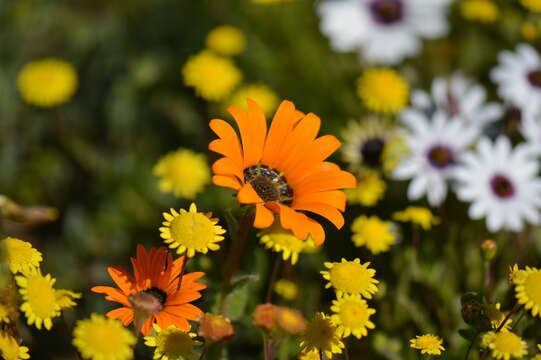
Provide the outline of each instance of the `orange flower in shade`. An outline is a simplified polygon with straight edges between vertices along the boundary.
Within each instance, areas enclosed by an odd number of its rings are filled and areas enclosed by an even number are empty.
[[[219,138],[209,143],[209,149],[225,156],[215,162],[212,167],[214,184],[238,190],[237,196],[240,203],[256,205],[254,228],[266,228],[272,225],[276,214],[280,215],[281,226],[292,231],[298,239],[305,239],[311,234],[317,246],[324,242],[325,236],[323,228],[317,221],[305,215],[304,210],[325,217],[338,228],[343,227],[344,221],[341,211],[345,210],[346,195],[338,189],[356,187],[356,181],[353,175],[341,169],[333,163],[324,161],[342,145],[334,136],[328,135],[317,137],[321,122],[318,116],[311,113],[306,115],[295,109],[293,102],[283,101],[277,110],[268,131],[264,114],[255,102],[248,98],[248,113],[234,106],[228,108],[238,127],[240,134],[240,141],[235,129],[224,120],[214,118],[209,125]]]
[[[143,314],[147,317],[141,325],[140,332],[146,336],[152,332],[152,325],[155,321],[161,328],[166,328],[170,325],[174,325],[185,331],[189,331],[191,327],[188,320],[196,320],[203,314],[201,310],[189,303],[201,297],[200,290],[205,289],[206,285],[195,281],[203,276],[204,272],[197,272],[181,275],[185,256],[172,261],[172,256],[165,247],[152,248],[148,254],[143,245],[138,245],[135,258],[131,258],[134,276],[130,274],[121,266],[108,266],[108,273],[119,288],[104,286],[96,286],[91,289],[93,292],[106,294],[105,299],[117,302],[124,306],[108,312],[107,317],[120,320],[126,326],[133,322],[136,314]]]

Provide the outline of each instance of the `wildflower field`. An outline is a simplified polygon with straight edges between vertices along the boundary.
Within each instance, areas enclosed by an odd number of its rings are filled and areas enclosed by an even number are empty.
[[[509,360],[541,360],[541,0],[0,0],[0,355],[2,359],[180,360],[410,360],[414,359]]]

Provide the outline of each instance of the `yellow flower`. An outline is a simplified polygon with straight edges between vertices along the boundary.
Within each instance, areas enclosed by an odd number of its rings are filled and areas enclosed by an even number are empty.
[[[326,355],[330,359],[334,353],[341,353],[344,346],[337,333],[337,327],[333,325],[329,317],[322,313],[316,313],[314,317],[307,325],[304,332],[301,336],[300,346],[301,348],[301,352],[305,353],[313,351],[320,351]]]
[[[477,21],[484,23],[492,23],[498,19],[499,13],[499,9],[493,1],[489,0],[464,0],[460,5],[461,14],[465,19]]]
[[[207,50],[205,50],[189,58],[182,68],[182,73],[185,85],[190,86],[195,88],[196,94],[210,101],[220,101],[230,94],[234,87],[239,84],[242,79],[242,74],[233,63],[230,59],[219,56]]]
[[[407,104],[409,96],[409,87],[404,78],[394,70],[389,68],[373,68],[365,70],[358,80],[357,87],[357,94],[367,109],[374,112],[389,115],[395,114],[401,111]]]
[[[498,329],[502,322],[507,317],[500,311],[501,303],[497,303],[495,304],[485,304],[484,308],[485,314],[490,321],[493,329]],[[513,321],[510,317],[506,322],[503,328],[507,329]]]
[[[313,351],[303,352],[302,351],[299,355],[298,360],[321,360],[319,355],[319,351],[315,350],[311,350]]]
[[[7,250],[7,259],[9,267],[12,273],[15,274],[19,272],[25,273],[33,269],[37,268],[42,260],[42,254],[38,250],[34,249],[30,243],[14,238],[8,237],[3,240]]]
[[[533,12],[541,12],[541,0],[520,0],[521,3],[524,7]]]
[[[283,298],[287,300],[292,300],[296,298],[298,294],[298,289],[297,285],[293,282],[286,279],[281,279],[277,281],[276,281],[274,285],[274,291]]]
[[[161,192],[173,192],[175,196],[187,199],[194,199],[210,181],[210,170],[205,155],[196,153],[188,149],[182,148],[169,153],[159,159],[158,163],[154,166],[153,171],[154,175],[160,177],[159,185]]]
[[[171,249],[176,249],[177,254],[181,255],[186,253],[188,257],[192,257],[198,252],[205,254],[210,250],[215,251],[221,247],[216,243],[225,239],[221,235],[226,232],[221,226],[217,224],[219,220],[212,217],[212,213],[199,213],[195,203],[191,203],[189,210],[179,209],[180,213],[170,208],[171,213],[163,213],[165,220],[163,223],[164,227],[159,228],[161,236]]]
[[[434,216],[428,208],[411,206],[402,211],[395,212],[392,217],[395,220],[403,222],[410,222],[421,227],[425,230],[429,230],[433,225],[437,225],[440,221],[438,217]]]
[[[77,305],[76,304],[73,300],[75,299],[79,299],[83,296],[82,295],[81,293],[76,293],[69,290],[59,289],[55,291],[56,303],[57,303],[61,310],[71,308]]]
[[[343,259],[339,262],[325,262],[324,264],[329,270],[320,272],[323,276],[324,279],[329,280],[329,282],[326,286],[326,288],[333,287],[337,293],[337,297],[341,297],[344,294],[359,294],[364,297],[370,299],[378,290],[376,284],[380,283],[374,278],[376,271],[368,267],[371,263],[367,262],[360,265],[360,259],[357,258],[352,261],[347,261]]]
[[[541,269],[533,268],[527,266],[525,270],[519,270],[524,272],[519,276],[515,276],[513,281],[516,286],[515,288],[516,296],[519,304],[523,304],[526,310],[531,310],[532,316],[541,316],[540,309],[541,311]]]
[[[127,360],[133,358],[132,346],[136,343],[136,338],[130,331],[123,327],[120,321],[113,319],[109,319],[97,314],[92,314],[90,318],[78,321],[74,330],[73,344],[85,359],[100,360]]]
[[[421,354],[437,355],[441,355],[441,353],[446,349],[442,345],[442,339],[435,335],[429,334],[424,334],[426,335],[417,336],[413,339],[410,339],[410,346],[415,349],[421,350]]]
[[[391,245],[392,245],[396,242],[397,236],[396,232],[392,223],[387,221],[383,221],[375,216],[368,217],[364,216],[360,216],[355,219],[351,227],[353,234],[351,238],[356,247],[365,246],[370,250],[372,254],[380,254],[378,253],[389,251]]]
[[[338,326],[337,332],[340,337],[347,337],[352,335],[359,339],[368,334],[368,329],[374,329],[375,325],[370,320],[370,316],[377,312],[373,309],[369,308],[365,300],[364,301],[358,293],[353,295],[345,295],[337,300],[333,300],[333,305],[331,306],[331,310],[336,313],[331,316],[331,321]]]
[[[483,335],[481,342],[483,347],[488,347],[492,352],[492,356],[497,359],[501,359],[508,360],[513,357],[520,358],[527,354],[527,344],[518,336],[512,332],[503,330],[497,333],[495,332],[489,332]]]
[[[6,332],[0,330],[0,354],[4,360],[10,360],[29,359],[30,357],[28,353],[29,349],[27,348],[29,347],[21,346],[18,341]]]
[[[383,196],[386,190],[386,183],[381,178],[377,172],[373,171],[366,171],[358,180],[357,187],[353,189],[346,189],[345,191],[348,202],[353,204],[358,203],[366,207],[374,206]]]
[[[268,116],[272,115],[276,109],[279,102],[279,98],[270,88],[265,85],[259,84],[246,84],[236,90],[227,102],[227,106],[235,106],[247,111],[247,99],[250,99],[256,102],[264,113]]]
[[[60,315],[61,308],[57,302],[55,290],[53,286],[56,280],[49,275],[43,276],[39,269],[35,269],[22,276],[16,276],[16,282],[19,287],[19,291],[22,296],[23,303],[20,308],[25,314],[29,325],[35,324],[37,329],[41,329],[42,325],[49,331],[52,327],[52,319]]]
[[[183,331],[175,326],[171,325],[165,329],[161,329],[157,324],[152,324],[156,334],[155,336],[145,336],[145,344],[150,347],[156,347],[153,359],[171,360],[182,359],[191,360],[196,359],[197,354],[194,347],[201,345],[202,343],[193,339],[197,335],[194,333],[190,333]]]
[[[532,41],[536,39],[538,36],[538,28],[533,24],[529,22],[526,22],[521,25],[521,35],[524,39],[528,41]]]
[[[245,50],[246,42],[244,35],[240,30],[232,26],[224,25],[215,28],[209,32],[206,38],[206,46],[211,50],[221,55],[228,56],[238,55]]]
[[[524,270],[519,269],[517,264],[512,265],[514,266],[509,266],[508,273],[508,281],[515,284],[518,282],[522,282],[524,277],[527,276],[526,271]]]
[[[313,242],[310,238],[306,240],[301,240],[294,236],[291,231],[282,229],[280,226],[274,226],[268,231],[264,232],[260,238],[260,242],[268,249],[271,249],[275,252],[282,252],[282,257],[285,262],[290,258],[293,265],[297,263],[299,254],[313,243]]]
[[[78,80],[75,68],[70,64],[62,60],[53,58],[48,58],[30,62],[23,67],[17,78],[17,86],[21,95],[26,102],[33,105],[41,107],[53,107],[61,104],[69,100],[73,95],[78,85]]]

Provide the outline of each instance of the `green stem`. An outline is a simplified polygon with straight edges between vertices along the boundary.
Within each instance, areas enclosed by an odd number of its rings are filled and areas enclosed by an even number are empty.
[[[208,351],[209,345],[208,341],[205,341],[201,354],[199,358],[199,360],[203,360],[205,356]]]
[[[479,332],[476,332],[475,336],[472,340],[468,348],[465,356],[465,360],[468,360],[469,356],[474,345],[479,335]]]
[[[279,270],[282,258],[281,258],[280,254],[277,254],[276,257],[271,275],[269,280],[268,287],[266,295],[266,303],[270,303],[272,299],[272,295],[274,284],[276,280]]]

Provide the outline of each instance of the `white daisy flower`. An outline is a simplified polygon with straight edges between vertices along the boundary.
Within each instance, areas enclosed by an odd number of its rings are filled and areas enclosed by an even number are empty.
[[[541,109],[533,111],[533,110],[522,112],[519,130],[523,136],[527,140],[527,144],[531,146],[533,151],[538,155],[541,155]]]
[[[410,152],[397,167],[393,174],[396,179],[412,179],[408,188],[408,199],[413,200],[419,199],[426,194],[430,205],[437,206],[445,200],[447,194],[448,182],[451,178],[465,148],[471,144],[476,136],[476,131],[464,128],[459,120],[447,117],[443,111],[436,111],[430,120],[423,112],[410,109],[402,112],[401,119],[411,131],[407,140]]]
[[[405,58],[417,54],[421,48],[421,38],[427,38],[431,39],[444,36],[448,30],[448,25],[446,19],[447,8],[451,0],[327,0],[320,3],[317,9],[321,19],[321,31],[330,38],[332,48],[341,52],[359,51],[364,58],[371,62],[386,64],[397,64]]]
[[[498,86],[498,94],[503,98],[519,108],[523,111],[535,111],[541,108],[541,59],[537,51],[529,45],[525,44],[519,44],[515,53],[508,51],[503,51],[499,56],[499,65],[491,71],[490,77]]]
[[[497,120],[503,115],[504,110],[502,105],[493,102],[489,103],[486,102],[486,92],[483,87],[460,73],[456,73],[448,79],[440,77],[436,78],[432,83],[430,95],[422,90],[415,90],[412,95],[412,102],[413,106],[426,111],[432,111],[438,109],[445,111],[451,117],[455,117],[461,121],[464,127],[474,129],[480,134],[482,130],[487,124]]]
[[[521,230],[525,221],[536,225],[541,220],[539,210],[541,206],[541,178],[537,177],[539,169],[538,162],[532,155],[531,148],[526,144],[520,144],[513,150],[507,137],[501,136],[493,143],[487,138],[482,138],[478,143],[477,152],[464,154],[463,159],[463,164],[455,170],[455,176],[458,181],[457,186],[457,195],[461,200],[471,202],[469,209],[470,218],[475,219],[486,218],[487,228],[493,232],[503,229],[517,231]]]

